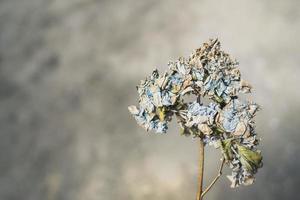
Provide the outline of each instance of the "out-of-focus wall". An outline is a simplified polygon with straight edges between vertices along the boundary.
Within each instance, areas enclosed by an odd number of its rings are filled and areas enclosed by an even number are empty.
[[[128,105],[137,103],[136,85],[156,67],[160,70],[165,69],[168,61],[187,55],[209,38],[218,37],[226,50],[240,61],[242,76],[254,86],[252,99],[263,106],[257,118],[257,126],[264,158],[264,166],[257,175],[257,180],[254,185],[233,190],[229,188],[229,181],[223,176],[211,192],[207,195],[207,199],[297,199],[300,182],[300,144],[299,130],[300,126],[299,55],[300,6],[297,0],[276,1],[242,0],[217,1],[205,0],[168,0],[164,1],[154,0],[97,0],[0,0],[0,7],[0,199],[19,200],[61,199],[80,200],[113,200],[194,199],[197,186],[197,143],[194,139],[179,136],[175,122],[167,135],[146,134],[135,122],[126,109]],[[216,174],[219,152],[207,147],[206,158],[206,183]]]

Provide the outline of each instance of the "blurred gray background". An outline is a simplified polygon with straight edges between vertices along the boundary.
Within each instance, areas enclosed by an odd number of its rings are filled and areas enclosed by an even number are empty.
[[[136,85],[156,67],[160,70],[164,70],[168,61],[174,60],[180,56],[187,56],[209,38],[219,37],[224,49],[240,61],[241,75],[253,85],[254,91],[250,97],[264,107],[257,117],[257,126],[264,158],[264,167],[259,171],[255,185],[231,190],[229,181],[224,175],[205,199],[240,199],[244,200],[263,199],[298,199],[300,180],[300,138],[299,133],[300,125],[299,58],[300,4],[298,0],[275,1],[249,0],[214,1],[210,0],[164,0],[25,0],[0,0],[0,138],[0,200],[52,200],[56,199],[71,200],[182,200],[195,199],[197,184],[198,143],[195,139],[179,136],[175,121],[166,135],[147,134],[128,113],[126,106],[137,103]],[[220,153],[209,146],[206,150],[205,184],[216,175]],[[226,168],[225,175],[231,171]]]

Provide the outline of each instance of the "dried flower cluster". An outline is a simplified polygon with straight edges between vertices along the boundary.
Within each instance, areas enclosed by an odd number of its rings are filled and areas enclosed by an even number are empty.
[[[221,149],[222,155],[233,171],[231,176],[228,176],[232,183],[231,187],[236,187],[242,184],[247,185],[253,183],[255,174],[258,168],[262,166],[262,158],[260,152],[256,148],[258,142],[254,128],[254,123],[253,118],[256,112],[259,108],[257,104],[250,102],[243,102],[238,100],[239,93],[249,93],[252,87],[245,81],[241,79],[240,71],[237,67],[239,64],[226,53],[220,50],[220,43],[217,39],[206,42],[188,58],[180,58],[175,62],[170,62],[168,71],[162,74],[155,70],[150,77],[142,81],[137,87],[139,95],[139,108],[135,106],[129,106],[129,110],[139,124],[147,130],[153,130],[159,133],[165,133],[168,127],[168,123],[172,118],[175,115],[184,135],[190,135],[201,138],[205,144],[213,145],[217,148]],[[195,95],[198,99],[193,102],[184,102],[184,95]],[[208,106],[200,102],[200,97],[205,97],[213,101]]]

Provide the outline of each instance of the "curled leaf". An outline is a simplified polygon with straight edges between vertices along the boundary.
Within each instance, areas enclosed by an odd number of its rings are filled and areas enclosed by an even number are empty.
[[[256,172],[258,167],[259,169],[262,165],[262,157],[260,153],[261,152],[251,150],[245,146],[237,145],[238,151],[240,156],[241,156],[240,160],[242,164],[248,171],[255,172]]]
[[[232,138],[230,139],[226,139],[222,141],[221,142],[221,150],[226,161],[232,160],[233,155],[232,152],[231,148],[233,139]]]

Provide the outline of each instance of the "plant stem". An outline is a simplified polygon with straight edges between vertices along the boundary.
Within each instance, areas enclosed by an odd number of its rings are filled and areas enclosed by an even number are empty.
[[[222,160],[218,173],[218,174],[211,183],[203,192],[201,195],[202,198],[212,187],[220,177],[222,175],[222,171],[225,161],[225,159],[224,158],[220,159]]]
[[[197,199],[195,200],[201,200],[202,198],[202,194],[203,180],[204,164],[204,144],[201,138],[200,137],[199,143],[200,141],[199,156],[199,169],[198,184],[198,188]]]

